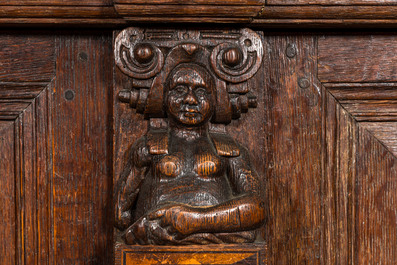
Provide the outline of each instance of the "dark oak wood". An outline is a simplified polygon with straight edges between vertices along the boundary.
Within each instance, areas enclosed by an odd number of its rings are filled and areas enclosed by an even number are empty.
[[[224,131],[222,127],[257,105],[256,97],[245,83],[256,73],[262,62],[263,48],[260,36],[247,29],[229,31],[215,30],[199,31],[128,28],[119,33],[115,40],[115,61],[120,70],[133,79],[124,83],[133,87],[119,91],[119,99],[149,119],[147,132],[133,144],[129,142],[128,152],[120,175],[115,177],[116,188],[115,197],[116,223],[120,236],[126,244],[156,245],[215,244],[250,243],[256,240],[257,229],[263,225],[266,202],[263,193],[263,179],[250,164],[248,152]],[[154,128],[149,125],[159,118],[164,118],[165,128]],[[213,124],[221,124],[219,128],[213,128]]]
[[[115,265],[137,265],[166,264],[212,264],[214,265],[229,264],[263,265],[268,264],[266,257],[266,245],[262,244],[238,245],[221,245],[199,246],[193,248],[190,246],[181,246],[177,247],[167,246],[130,246],[117,243],[116,248]]]
[[[267,264],[397,264],[396,240],[397,226],[395,221],[396,209],[397,103],[396,84],[396,35],[392,31],[369,35],[366,31],[326,34],[318,32],[303,35],[293,32],[265,32],[263,62],[256,75],[241,86],[230,86],[230,92],[252,90],[257,96],[258,106],[226,126],[224,131],[248,150],[253,168],[266,179],[267,222],[261,232],[268,246],[264,248]],[[0,165],[0,203],[0,264],[113,264],[113,177],[118,177],[123,167],[124,155],[130,145],[147,132],[147,121],[128,106],[119,102],[118,92],[136,86],[145,86],[144,82],[133,82],[114,66],[111,31],[62,33],[54,37],[54,31],[31,32],[2,33],[0,40]],[[328,25],[334,26],[394,24],[394,20],[360,19],[360,12],[370,17],[369,8],[362,3],[353,7],[345,6],[351,13],[338,12],[339,6],[303,5],[302,12],[292,7],[273,6],[262,10],[262,17],[251,21],[258,27],[293,26],[302,23],[307,26]],[[109,3],[103,5],[107,18],[100,19],[102,4],[58,2],[58,6],[36,15],[34,5],[25,18],[14,18],[13,23],[44,23],[56,25],[87,23],[115,27],[125,22],[124,18],[111,18],[112,8]],[[248,21],[248,17],[230,18],[225,14],[220,17],[194,17],[195,21]],[[6,9],[14,16],[21,16],[29,3],[19,1],[21,10],[9,5]],[[148,22],[162,18],[143,14],[130,19]],[[377,11],[392,18],[393,5],[382,10],[374,6],[374,19]],[[329,19],[306,18],[316,11]],[[238,55],[232,52],[226,57],[232,66]],[[163,120],[152,120],[152,127],[164,126]],[[192,15],[175,19],[188,22],[193,20]],[[148,58],[144,48],[140,53],[142,63]],[[244,3],[231,0],[230,5],[239,8]],[[11,23],[8,15],[0,19],[1,23]],[[164,3],[167,7],[177,3],[170,0]],[[343,20],[344,14],[355,18]],[[217,125],[210,130],[224,130]],[[195,1],[197,5],[204,6],[203,1]],[[294,11],[301,19],[292,18]],[[162,21],[175,21],[171,16]],[[64,18],[56,18],[58,10]],[[261,7],[252,1],[249,5]]]
[[[112,64],[112,48],[110,35],[69,35],[65,34],[56,38],[57,47],[56,52],[57,59],[56,80],[53,88],[52,103],[54,107],[52,112],[53,158],[53,182],[54,242],[54,264],[110,264],[112,260],[112,203],[112,198],[111,135],[111,109],[110,104],[112,97],[112,72],[104,66]]]
[[[1,163],[0,170],[2,175],[0,187],[2,191],[0,197],[2,207],[1,212],[1,219],[0,264],[49,264],[51,257],[52,240],[51,233],[52,222],[51,193],[51,139],[50,126],[48,122],[50,113],[48,106],[51,81],[55,74],[54,64],[55,60],[54,50],[55,46],[54,37],[39,35],[2,35],[0,87],[0,116],[1,132],[0,136],[1,154]]]
[[[394,89],[395,84],[385,82],[389,80],[394,81],[394,70],[387,58],[395,55],[387,53],[395,36],[374,35],[370,36],[326,36],[319,39],[319,79],[325,81],[324,86],[328,98],[324,107],[328,117],[325,122],[327,151],[324,164],[328,173],[324,186],[329,203],[337,198],[337,203],[328,204],[327,220],[326,225],[329,259],[332,263],[359,264],[396,263],[395,240],[394,234],[397,228],[395,221],[396,209],[394,205],[395,193],[390,191],[394,189],[396,174],[395,164],[396,128],[396,120],[394,116],[396,112]],[[336,48],[338,43],[344,42],[345,49]],[[334,47],[334,56],[328,55]],[[336,58],[345,59],[343,64]]]
[[[333,36],[323,37],[319,39],[318,47],[319,51],[319,79],[323,82],[385,82],[397,80],[397,74],[394,63],[397,59],[396,50],[397,39],[392,35],[363,35],[359,36]]]
[[[355,5],[369,5],[373,6],[380,5],[388,5],[386,6],[392,5],[396,5],[396,2],[393,0],[268,0],[267,3],[269,5],[338,5],[342,6]]]
[[[321,243],[321,214],[321,159],[319,155],[321,151],[321,109],[320,93],[315,83],[316,55],[315,38],[308,36],[301,36],[278,36],[266,38],[267,47],[264,62],[264,76],[265,118],[264,122],[265,142],[264,151],[266,164],[267,188],[270,212],[268,218],[269,222],[266,228],[266,238],[269,249],[269,264],[276,264],[322,264]],[[293,49],[293,52],[286,53],[287,48]]]
[[[342,0],[327,1],[323,0],[289,0],[285,1],[275,0],[266,1],[262,0],[198,0],[186,2],[175,0],[158,0],[154,1],[136,0],[100,0],[78,1],[43,0],[39,1],[27,0],[15,0],[0,4],[0,25],[7,26],[11,25],[22,27],[26,24],[35,25],[79,25],[109,27],[116,27],[131,22],[145,23],[149,22],[158,23],[245,23],[265,27],[347,27],[393,27],[397,26],[396,9],[396,3],[392,0],[356,0],[352,1]]]

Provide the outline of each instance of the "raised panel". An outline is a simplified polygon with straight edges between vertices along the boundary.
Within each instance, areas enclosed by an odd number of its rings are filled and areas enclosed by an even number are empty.
[[[325,238],[327,257],[332,264],[394,264],[397,260],[395,235],[397,228],[395,217],[397,210],[395,203],[396,167],[396,115],[397,111],[395,83],[396,75],[396,58],[392,51],[397,38],[393,35],[373,35],[371,36],[325,36],[319,39],[319,64],[318,75],[323,84],[327,99],[324,109],[327,114],[325,135],[327,150],[324,163],[326,171],[324,187],[325,192],[326,220]]]
[[[12,103],[15,99],[2,99],[3,106],[8,108],[0,108],[0,124],[9,130],[2,129],[0,135],[2,148],[1,161],[5,161],[6,168],[1,168],[2,177],[1,189],[6,191],[2,196],[2,202],[4,213],[1,227],[5,234],[0,245],[4,251],[0,257],[5,257],[4,262],[12,262],[4,264],[14,264],[14,262],[30,264],[48,264],[51,253],[51,209],[50,205],[51,197],[51,191],[50,187],[51,177],[49,166],[51,161],[49,150],[51,143],[48,121],[48,90],[44,88],[36,97],[29,100],[25,99],[23,104],[17,102]],[[9,116],[11,112],[15,116]],[[11,104],[6,104],[8,100]]]
[[[51,189],[51,137],[49,121],[49,104],[50,82],[54,76],[55,63],[54,56],[54,37],[23,35],[3,35],[0,39],[0,122],[2,129],[0,129],[1,171],[0,189],[4,191],[1,195],[2,214],[0,244],[0,264],[41,264],[46,265],[51,263],[52,248],[51,237],[52,226]]]

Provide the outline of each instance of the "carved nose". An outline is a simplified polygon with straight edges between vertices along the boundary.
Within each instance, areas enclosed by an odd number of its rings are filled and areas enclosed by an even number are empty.
[[[198,100],[197,99],[191,90],[189,90],[189,91],[186,95],[184,99],[184,103],[192,105],[196,105],[198,104]]]

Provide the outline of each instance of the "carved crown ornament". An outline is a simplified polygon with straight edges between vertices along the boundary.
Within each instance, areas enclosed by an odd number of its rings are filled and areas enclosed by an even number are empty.
[[[224,31],[206,30],[155,30],[135,28],[126,28],[115,39],[115,61],[120,70],[133,79],[132,88],[118,92],[120,101],[127,103],[139,113],[143,113],[146,119],[166,117],[163,108],[164,87],[167,76],[178,64],[192,64],[199,65],[207,70],[214,77],[216,89],[216,110],[210,122],[215,123],[228,124],[233,119],[237,119],[250,108],[255,108],[257,104],[256,97],[246,81],[256,73],[262,62],[263,53],[262,40],[258,34],[249,29]]]

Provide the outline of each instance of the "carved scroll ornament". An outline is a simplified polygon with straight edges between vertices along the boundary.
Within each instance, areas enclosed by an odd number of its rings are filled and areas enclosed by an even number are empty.
[[[246,81],[256,73],[262,62],[263,48],[260,36],[248,29],[224,31],[145,30],[138,28],[127,28],[118,35],[115,42],[115,61],[121,71],[132,78],[132,87],[119,92],[119,99],[143,114],[147,120],[163,120],[163,126],[154,126],[155,122],[151,122],[147,133],[130,147],[124,169],[119,179],[116,196],[116,224],[127,244],[167,244],[171,245],[254,242],[257,237],[257,230],[265,220],[262,181],[250,164],[248,152],[226,133],[210,124],[227,124],[257,105],[256,97]]]

